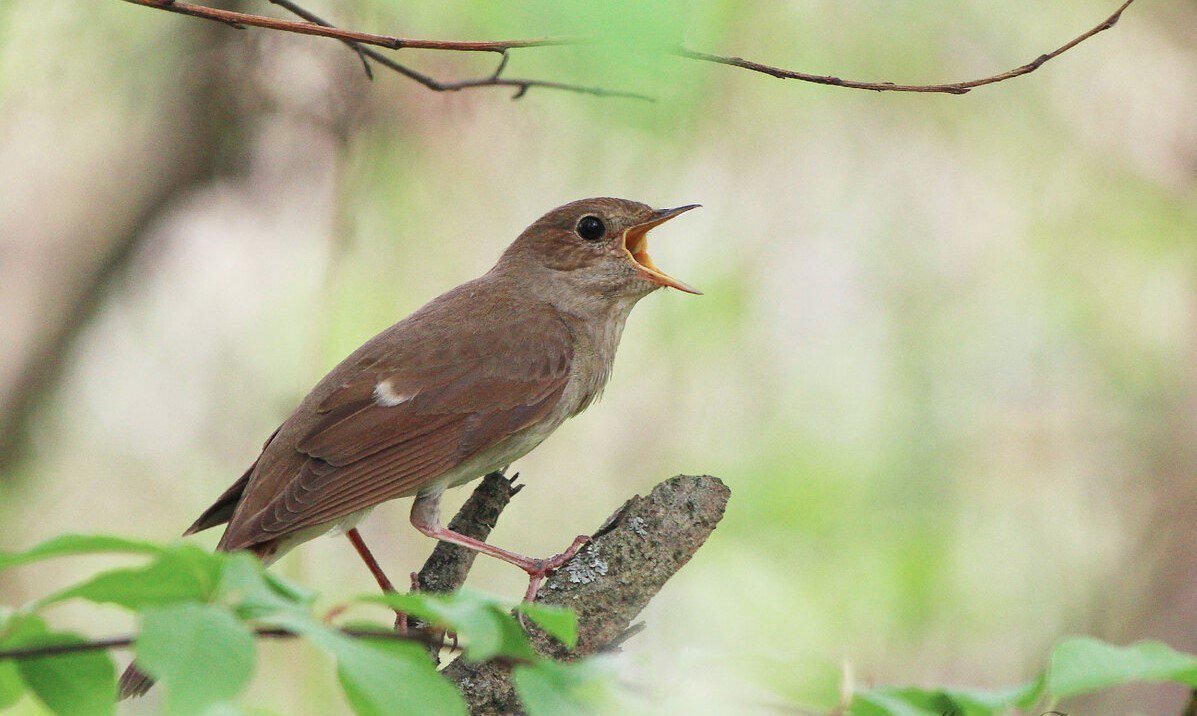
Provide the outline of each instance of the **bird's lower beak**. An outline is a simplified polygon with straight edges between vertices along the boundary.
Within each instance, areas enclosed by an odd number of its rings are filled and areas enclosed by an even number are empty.
[[[691,294],[701,295],[701,291],[665,273],[656,267],[648,253],[646,236],[649,230],[685,212],[700,206],[696,204],[667,209],[656,210],[649,221],[629,228],[623,234],[623,247],[633,265],[641,275],[658,285],[672,287]]]

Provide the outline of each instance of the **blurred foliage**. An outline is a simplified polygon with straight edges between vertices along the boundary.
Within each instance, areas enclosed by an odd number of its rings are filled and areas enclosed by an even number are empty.
[[[438,674],[423,644],[386,638],[387,626],[372,622],[353,622],[353,636],[310,614],[315,594],[266,571],[250,554],[205,553],[183,543],[162,546],[105,536],[66,535],[20,553],[0,553],[0,570],[53,557],[110,552],[146,554],[153,558],[144,568],[107,570],[57,594],[0,615],[0,708],[16,706],[28,693],[54,715],[114,714],[117,676],[110,654],[102,649],[28,658],[5,656],[4,651],[86,643],[80,635],[50,630],[40,613],[51,604],[70,598],[120,606],[138,614],[140,628],[132,648],[139,668],[156,679],[166,693],[163,712],[177,715],[242,713],[238,698],[255,670],[256,644],[252,628],[275,627],[299,635],[334,658],[347,702],[356,714],[465,714],[465,705],[457,691]],[[856,691],[854,684],[827,683],[827,693],[838,690],[846,699],[837,712],[862,716],[1000,716],[1021,709],[1042,712],[1064,699],[1140,681],[1173,682],[1197,688],[1197,658],[1155,641],[1120,648],[1092,638],[1071,638],[1053,648],[1048,667],[1029,683],[1000,691],[882,687]],[[474,662],[502,658],[514,660],[513,680],[529,716],[563,716],[627,712],[627,699],[618,697],[616,676],[603,656],[562,663],[539,657],[508,606],[477,591],[463,591],[449,595],[412,593],[363,596],[354,602],[384,605],[456,633],[464,643],[463,655]],[[526,602],[515,608],[571,648],[577,639],[577,619],[569,610]]]
[[[964,716],[992,716],[1020,711],[1030,713],[1062,713],[1053,710],[1060,700],[1136,682],[1171,682],[1197,689],[1197,657],[1178,652],[1159,642],[1147,641],[1124,647],[1120,647],[1087,637],[1065,639],[1053,649],[1048,666],[1040,675],[1025,684],[999,691],[881,687],[854,694],[849,712],[858,716],[933,716],[945,714]]]
[[[0,553],[0,570],[55,557],[103,553],[142,554],[152,558],[142,568],[105,570],[80,583],[0,617],[0,651],[83,642],[78,635],[50,630],[40,613],[54,603],[73,598],[121,607],[137,614],[140,626],[132,648],[138,667],[162,683],[165,713],[182,715],[240,713],[236,701],[254,673],[256,658],[255,628],[279,628],[299,636],[334,658],[347,702],[357,714],[465,714],[465,704],[457,690],[438,673],[423,643],[388,639],[389,628],[379,623],[354,621],[352,636],[311,613],[315,594],[265,570],[249,553],[208,553],[186,544],[157,545],[106,536],[64,535],[20,553]],[[609,673],[600,660],[585,659],[566,665],[542,658],[532,649],[527,634],[506,605],[478,592],[464,591],[450,595],[416,593],[362,597],[353,601],[401,609],[435,627],[453,631],[464,644],[464,657],[474,662],[504,657],[515,661],[517,690],[532,716],[593,712],[597,703],[613,703]],[[27,692],[54,714],[89,716],[115,713],[116,677],[111,656],[103,649],[34,658],[0,659],[0,708],[17,704]],[[569,610],[538,604],[521,604],[516,609],[568,647],[577,643],[577,619]]]

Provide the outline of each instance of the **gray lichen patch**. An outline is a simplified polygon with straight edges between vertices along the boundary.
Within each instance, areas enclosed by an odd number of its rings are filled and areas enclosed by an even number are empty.
[[[579,555],[568,563],[564,568],[570,582],[576,584],[588,584],[607,574],[609,564],[598,556],[596,548]]]
[[[648,496],[631,498],[593,536],[593,541],[569,563],[549,576],[538,597],[545,604],[570,607],[578,616],[578,642],[571,650],[534,627],[531,636],[534,648],[543,655],[558,660],[572,660],[592,654],[626,638],[625,631],[655,595],[706,541],[724,513],[730,490],[719,479],[708,476],[676,476],[657,485]],[[470,663],[460,657],[442,671],[459,686],[474,716],[524,713],[511,680],[512,665],[498,662]]]

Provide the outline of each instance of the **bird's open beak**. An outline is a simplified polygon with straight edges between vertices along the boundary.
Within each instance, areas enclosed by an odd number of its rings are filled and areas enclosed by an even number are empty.
[[[701,291],[665,273],[656,267],[648,253],[646,236],[649,230],[685,212],[700,206],[696,204],[667,209],[653,211],[653,217],[647,222],[628,228],[623,234],[623,247],[633,265],[641,275],[658,285],[672,287],[691,294],[701,295]]]

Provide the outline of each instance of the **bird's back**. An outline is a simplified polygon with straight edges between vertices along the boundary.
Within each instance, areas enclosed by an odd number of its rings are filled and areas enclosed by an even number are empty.
[[[569,384],[575,344],[571,330],[559,313],[525,293],[503,285],[503,278],[492,273],[451,290],[367,342],[327,374],[276,432],[246,476],[221,545],[224,549],[263,548],[283,537],[329,523],[392,498],[413,493],[487,449],[547,420],[553,423]]]

